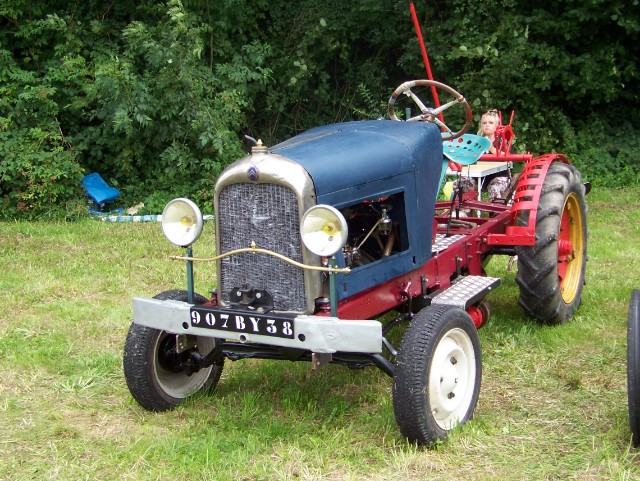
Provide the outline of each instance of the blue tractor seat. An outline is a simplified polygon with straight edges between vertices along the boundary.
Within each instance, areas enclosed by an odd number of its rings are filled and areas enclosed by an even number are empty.
[[[482,136],[471,134],[465,134],[459,138],[443,141],[443,153],[445,157],[442,168],[439,185],[441,185],[446,172],[449,160],[462,165],[470,165],[476,162],[489,148],[491,144],[489,139]]]

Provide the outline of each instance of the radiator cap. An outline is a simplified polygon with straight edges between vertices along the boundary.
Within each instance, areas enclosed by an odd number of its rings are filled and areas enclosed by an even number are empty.
[[[256,143],[251,149],[251,151],[252,155],[257,154],[264,154],[268,153],[268,147],[264,146],[261,140],[262,139],[258,139]]]

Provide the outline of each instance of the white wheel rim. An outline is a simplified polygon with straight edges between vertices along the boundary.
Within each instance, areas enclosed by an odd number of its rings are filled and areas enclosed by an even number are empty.
[[[433,417],[439,427],[445,430],[450,430],[464,420],[468,412],[472,401],[476,380],[476,365],[474,348],[470,338],[464,330],[456,328],[447,332],[438,343],[429,369],[428,386],[429,403]]]
[[[173,372],[163,368],[158,358],[158,353],[162,340],[169,335],[175,335],[162,332],[157,339],[154,348],[153,370],[159,387],[169,396],[176,399],[183,399],[196,392],[205,384],[208,379],[213,368],[213,365],[203,369],[189,376],[183,372]],[[205,337],[197,337],[197,343],[200,354],[205,356],[214,348],[214,339]]]

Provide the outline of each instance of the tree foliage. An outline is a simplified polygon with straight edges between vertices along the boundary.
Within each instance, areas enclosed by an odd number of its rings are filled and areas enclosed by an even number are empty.
[[[426,76],[406,2],[307,0],[296,2],[257,0],[191,0],[102,2],[95,0],[80,2],[16,0],[0,4],[0,199],[3,217],[75,216],[84,202],[79,179],[94,170],[123,192],[123,204],[143,202],[156,213],[168,199],[179,194],[210,205],[212,185],[221,169],[246,152],[245,133],[271,144],[321,123],[383,116],[389,93],[402,81]],[[640,149],[637,134],[640,112],[631,106],[638,105],[638,35],[640,23],[639,0],[595,0],[549,1],[542,6],[523,0],[500,0],[491,3],[466,0],[415,1],[436,80],[445,82],[466,95],[478,117],[487,108],[499,108],[507,118],[515,110],[516,149],[538,153],[563,150],[593,182],[610,185],[637,183],[640,171],[634,160]]]

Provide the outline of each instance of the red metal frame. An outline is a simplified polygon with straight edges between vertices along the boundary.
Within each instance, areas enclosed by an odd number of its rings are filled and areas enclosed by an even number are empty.
[[[489,161],[496,162],[494,161],[513,162],[529,162],[535,157],[531,154],[483,154],[478,160],[480,162],[485,161]]]
[[[463,236],[444,250],[434,255],[422,266],[415,270],[343,300],[338,305],[338,317],[344,319],[370,319],[401,305],[413,297],[447,288],[458,273],[473,275],[483,275],[482,264],[482,257],[496,246],[518,246],[535,244],[535,228],[539,201],[545,177],[552,162],[569,162],[562,154],[546,154],[526,163],[518,181],[514,194],[512,205],[508,205],[472,200],[464,200],[464,208],[489,213],[490,217],[471,217],[466,219],[477,225],[473,228],[450,228],[449,233]],[[445,212],[434,217],[439,226],[446,226],[451,202],[437,202],[434,209]],[[438,227],[437,231],[442,234],[447,232],[447,227]]]
[[[491,232],[502,232],[510,220],[510,207],[495,205],[494,210],[503,212],[491,218],[472,218],[471,220],[478,221],[478,227],[472,230],[458,229],[451,233],[465,235],[443,251],[433,255],[425,264],[415,270],[343,300],[338,304],[338,317],[345,319],[368,319],[373,318],[404,303],[410,298],[449,287],[458,270],[473,275],[482,275],[482,256],[492,247],[485,241]],[[449,207],[449,203],[438,203],[435,208]],[[445,218],[438,216],[436,218],[445,222]],[[439,231],[445,232],[447,228],[438,228]],[[465,208],[472,206],[465,203]]]

